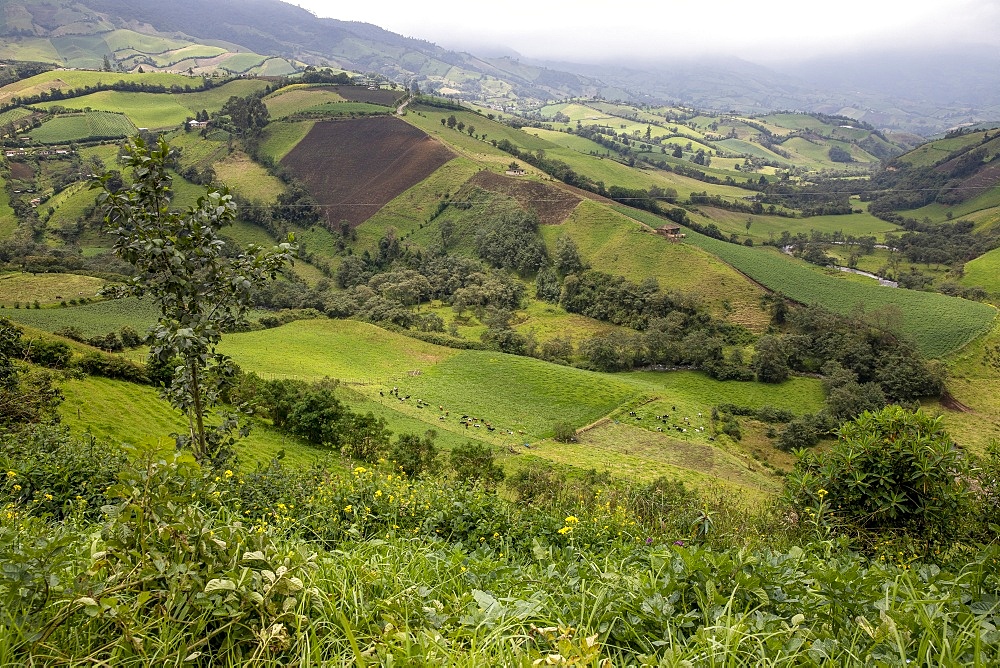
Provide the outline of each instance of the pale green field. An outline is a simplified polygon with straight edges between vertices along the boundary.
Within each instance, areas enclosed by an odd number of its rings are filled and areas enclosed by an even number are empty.
[[[950,212],[953,220],[967,219],[975,223],[978,228],[986,228],[991,227],[1000,221],[1000,187],[993,187],[981,194],[956,205],[947,205],[936,202],[922,207],[901,212],[905,216],[922,220],[926,217],[935,222],[944,222],[948,220],[948,216]]]
[[[725,139],[713,143],[718,146],[733,153],[746,154],[783,164],[790,164],[790,161],[763,147],[741,139]]]
[[[0,59],[56,63],[60,61],[59,53],[48,39],[28,37],[8,37],[0,42]]]
[[[17,228],[18,223],[13,210],[10,205],[9,194],[7,189],[7,185],[4,179],[0,177],[0,240],[8,239],[13,235]]]
[[[976,132],[948,139],[941,139],[922,145],[896,159],[916,166],[929,166],[940,160],[944,159],[950,153],[959,149],[978,143],[982,138],[982,133]]]
[[[788,230],[793,236],[801,231],[809,235],[813,230],[831,234],[839,231],[846,235],[861,236],[874,236],[881,242],[887,232],[895,232],[899,230],[897,226],[877,218],[867,212],[867,204],[852,200],[852,205],[856,208],[864,208],[865,212],[842,215],[817,216],[802,218],[788,218],[777,216],[750,214],[711,207],[699,207],[699,211],[704,218],[697,218],[699,223],[713,222],[727,235],[735,232],[741,240],[748,236],[758,243],[780,238],[782,231]],[[751,223],[749,232],[746,227],[748,219]]]
[[[217,63],[217,67],[229,70],[235,73],[243,73],[262,64],[267,57],[253,53],[244,53],[232,53],[220,59]]]
[[[81,296],[94,297],[105,281],[94,277],[72,274],[56,274],[5,273],[0,275],[0,303],[9,307],[16,302],[26,304],[37,300],[43,305],[58,303],[63,300],[75,299]]]
[[[233,81],[208,91],[180,94],[137,93],[110,91],[103,91],[76,98],[37,105],[47,109],[54,105],[60,105],[69,109],[82,109],[87,106],[95,110],[122,112],[139,127],[157,129],[177,126],[203,109],[218,110],[232,96],[245,96],[264,87],[267,83],[257,80],[244,79]]]
[[[314,121],[300,121],[296,122],[272,122],[265,128],[261,142],[261,151],[277,162],[284,158],[292,149],[308,135],[314,125]]]
[[[227,186],[233,191],[254,202],[271,203],[276,201],[277,196],[285,191],[285,186],[278,178],[268,173],[266,169],[241,152],[236,152],[222,160],[213,164],[219,182]]]
[[[993,295],[1000,295],[1000,249],[994,249],[964,265],[964,275],[960,282],[967,286],[978,286],[983,288]]]
[[[856,146],[842,142],[831,140],[816,143],[800,137],[794,137],[782,143],[781,147],[799,159],[794,162],[816,169],[830,169],[847,170],[856,169],[871,164],[877,164],[879,161]],[[829,157],[830,146],[837,146],[849,152],[855,160],[855,163],[841,163],[833,162]]]
[[[294,74],[295,72],[299,71],[297,67],[287,60],[283,58],[269,57],[259,66],[252,70],[255,75],[260,76],[282,76]]]
[[[201,77],[191,77],[186,75],[154,72],[140,74],[134,73],[104,72],[85,70],[55,70],[9,84],[0,89],[0,103],[12,97],[30,95],[33,91],[38,92],[55,88],[66,89],[87,86],[96,86],[102,83],[110,85],[119,81],[133,82],[169,86],[175,85],[196,87],[201,85],[202,81]],[[86,99],[92,96],[54,102],[68,107],[78,99]],[[125,111],[122,109],[106,109],[112,111]],[[95,105],[88,105],[95,109],[100,109]]]
[[[141,33],[123,29],[102,35],[103,40],[112,51],[131,49],[150,54],[161,53],[166,51],[190,48],[199,48],[186,41]]]
[[[480,164],[464,158],[455,158],[440,167],[425,180],[400,194],[374,215],[356,228],[357,238],[357,250],[373,249],[390,228],[396,229],[397,236],[409,235],[415,243],[424,245],[440,241],[440,234],[436,225],[426,223],[445,194],[455,195],[466,181],[480,169]]]
[[[344,98],[334,91],[326,89],[318,89],[297,84],[282,89],[267,96],[264,100],[272,119],[281,119],[309,108],[326,103],[334,103],[343,102]]]
[[[631,425],[619,423],[607,423],[580,435],[578,443],[559,443],[548,439],[531,452],[556,462],[585,469],[613,472],[616,477],[636,481],[649,482],[661,477],[682,481],[695,489],[712,488],[722,481],[754,497],[761,497],[779,492],[781,488],[781,478],[765,469],[746,455],[742,457],[733,454],[720,447],[686,441]]]
[[[176,447],[171,433],[186,433],[187,424],[180,412],[172,408],[152,387],[95,377],[86,377],[82,379],[66,380],[60,386],[65,398],[59,410],[64,424],[78,434],[88,433],[98,438],[140,446],[154,446],[170,452]],[[238,441],[236,448],[242,464],[250,468],[259,463],[265,465],[282,450],[285,454],[285,462],[306,467],[326,455],[327,451],[312,447],[296,438],[282,433],[256,420],[249,437]]]
[[[245,369],[265,376],[317,380],[326,377],[338,378],[346,382],[377,382],[385,385],[390,379],[405,377],[409,371],[421,371],[459,352],[392,333],[368,323],[322,319],[295,321],[277,329],[235,334],[226,337],[219,350],[231,356]]]

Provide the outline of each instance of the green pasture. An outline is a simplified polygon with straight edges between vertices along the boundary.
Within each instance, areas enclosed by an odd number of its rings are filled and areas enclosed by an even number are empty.
[[[982,134],[977,132],[955,137],[935,140],[922,145],[895,159],[915,166],[930,166],[957,150],[978,144],[982,139]]]
[[[260,145],[262,152],[277,162],[284,158],[294,147],[306,137],[314,125],[314,121],[298,121],[296,122],[271,122],[264,130]]]
[[[99,69],[103,63],[103,54],[107,52],[107,47],[100,35],[90,34],[66,34],[61,36],[50,37],[51,42],[59,54],[63,65],[74,68]]]
[[[148,54],[161,54],[165,52],[193,48],[218,48],[216,47],[205,47],[201,45],[192,45],[188,41],[141,33],[130,30],[121,29],[102,35],[103,41],[113,51],[130,49]]]
[[[276,201],[277,196],[285,191],[285,187],[282,181],[269,173],[266,169],[241,152],[235,152],[222,160],[212,164],[219,182],[229,187],[230,190],[254,202],[269,203]]]
[[[294,84],[269,94],[264,100],[272,119],[281,119],[324,103],[343,102],[344,98],[331,89],[310,87],[299,84]]]
[[[987,189],[978,195],[958,204],[949,205],[936,202],[916,209],[901,212],[904,216],[922,220],[926,217],[935,222],[941,222],[964,219],[972,221],[978,228],[991,227],[1000,221],[1000,185],[996,185]]]
[[[765,124],[792,131],[807,130],[811,130],[818,133],[825,129],[828,131],[833,127],[816,118],[806,114],[794,113],[775,113],[766,115],[757,120]]]
[[[124,113],[136,126],[154,129],[178,126],[201,110],[219,110],[230,96],[245,96],[266,86],[266,82],[250,79],[239,79],[206,91],[179,94],[103,91],[75,98],[40,104],[39,107],[49,109],[53,106],[62,106],[66,108],[81,110],[87,107],[99,111],[113,111]]]
[[[157,67],[167,67],[177,65],[185,60],[194,59],[208,59],[216,57],[227,52],[222,47],[199,44],[188,44],[180,47],[173,47],[168,50],[163,50],[152,55],[153,51],[140,48],[135,50],[150,54]]]
[[[54,304],[82,297],[94,298],[106,281],[94,277],[74,274],[58,274],[5,273],[0,275],[0,303],[9,309],[15,302],[24,306],[37,300],[42,305]]]
[[[232,225],[226,228],[222,231],[222,235],[232,239],[237,242],[242,246],[249,244],[256,244],[265,247],[269,247],[275,244],[275,240],[269,235],[267,231],[261,227],[239,220]]]
[[[417,104],[408,107],[409,112],[406,116],[406,120],[429,134],[439,136],[444,141],[457,150],[467,150],[490,155],[506,155],[485,142],[469,137],[466,131],[460,132],[456,129],[447,128],[441,124],[441,120],[453,115],[467,126],[472,125],[476,127],[475,133],[482,136],[485,132],[487,141],[507,139],[524,150],[535,151],[540,149],[547,151],[555,146],[550,142],[539,139],[523,131],[469,111],[456,111],[436,108]]]
[[[569,313],[557,305],[529,298],[523,308],[515,313],[511,326],[522,335],[531,335],[539,344],[557,338],[570,339],[575,348],[580,342],[596,335],[604,335],[618,331],[630,331],[619,327],[576,314]],[[435,301],[421,307],[421,312],[436,314],[443,319],[446,329],[453,324],[457,327],[459,337],[471,341],[481,341],[481,336],[488,328],[467,311],[460,320],[450,306],[439,301]],[[527,294],[533,294],[535,288],[529,285]]]
[[[736,233],[741,240],[748,236],[758,243],[780,238],[782,232],[788,230],[793,236],[799,233],[810,234],[815,231],[831,234],[841,231],[844,235],[863,236],[875,236],[877,240],[882,241],[886,233],[899,231],[897,226],[877,218],[867,212],[867,204],[851,201],[854,206],[864,208],[864,212],[841,215],[829,215],[800,218],[790,218],[778,216],[751,214],[704,206],[700,206],[698,210],[704,218],[713,223],[726,235]],[[750,230],[745,226],[750,220]]]
[[[996,309],[987,305],[940,294],[884,287],[834,278],[794,262],[775,249],[762,249],[727,243],[688,230],[685,242],[696,245],[714,254],[768,289],[781,292],[793,300],[808,304],[815,303],[846,316],[860,308],[873,315],[884,314],[886,308],[897,308],[901,318],[901,333],[912,339],[923,354],[933,358],[939,358],[959,349],[989,329],[996,315]],[[635,210],[626,214],[653,223],[660,219]]]
[[[353,321],[340,321],[321,318],[294,322],[275,329],[227,335],[219,349],[230,356],[243,368],[269,378],[287,378],[314,380],[330,377],[353,383],[360,382],[386,384],[407,376],[409,372],[419,372],[458,353],[458,351],[437,346],[387,331],[370,324]]]
[[[575,242],[584,260],[594,267],[620,275],[637,282],[649,277],[655,278],[662,290],[700,294],[717,313],[726,312],[726,317],[757,330],[766,327],[767,318],[759,308],[760,289],[713,255],[686,243],[675,243],[655,234],[645,225],[615,209],[586,199],[573,212],[565,222],[557,226],[543,226],[541,232],[551,254],[559,237],[565,234]],[[661,226],[665,221],[657,220]]]
[[[155,322],[158,314],[154,305],[131,298],[119,300],[109,300],[78,306],[36,309],[4,309],[4,315],[14,321],[51,333],[70,326],[78,328],[85,336],[95,336],[118,330],[127,325],[142,333]],[[89,295],[75,295],[63,295],[69,298],[87,296]]]
[[[507,438],[516,442],[521,430],[529,440],[551,436],[554,423],[561,421],[580,427],[592,422],[639,395],[639,389],[624,380],[609,374],[600,374],[552,364],[533,359],[486,351],[460,351],[418,374],[393,382],[402,395],[411,395],[410,404],[418,398],[430,404],[433,420],[437,420],[440,405],[450,414],[444,425],[458,427],[460,415],[469,415],[490,423],[499,431],[512,430],[516,434]],[[478,430],[469,429],[473,433],[484,431],[485,427]]]
[[[1000,295],[1000,249],[994,249],[964,265],[964,274],[960,282],[967,286],[978,286],[983,288],[993,295]]]
[[[142,73],[103,72],[90,70],[64,70],[60,69],[47,72],[9,84],[0,89],[0,101],[19,95],[31,89],[46,90],[53,88],[67,89],[74,88],[78,89],[87,86],[110,85],[120,81],[169,86],[202,86],[202,78],[179,74],[154,72]],[[58,102],[68,102],[72,100],[63,100]]]
[[[0,113],[0,127],[2,127],[32,115],[32,112],[28,109],[21,107],[17,107]]]
[[[285,76],[293,74],[300,70],[291,62],[283,58],[272,57],[268,57],[261,65],[254,69],[254,74],[258,76]]]
[[[168,452],[176,448],[171,433],[186,433],[188,426],[181,413],[170,406],[152,387],[95,377],[65,380],[60,386],[66,399],[59,408],[63,423],[77,434],[89,433],[97,438],[139,446],[156,446]],[[279,432],[261,421],[255,420],[249,436],[238,441],[236,448],[242,463],[252,468],[256,464],[265,465],[281,451],[285,452],[284,461],[305,467],[326,455],[328,451],[313,447],[292,436]]]
[[[0,59],[57,63],[61,60],[59,54],[48,38],[22,37],[10,37],[0,41]],[[4,99],[1,91],[0,100]]]
[[[5,240],[11,238],[18,226],[18,222],[14,212],[10,204],[9,195],[4,178],[0,178],[0,240]]]
[[[44,123],[38,128],[30,132],[31,139],[42,144],[63,144],[94,139],[109,139],[124,138],[135,134],[137,128],[125,115],[104,111],[93,111],[79,114],[58,115]]]
[[[872,163],[878,163],[878,160],[855,145],[832,140],[817,141],[799,137],[794,137],[781,144],[782,148],[800,159],[795,162],[817,169],[831,169],[846,170],[857,169]],[[832,146],[837,146],[849,152],[856,162],[850,163],[840,163],[830,160],[829,151]]]
[[[586,468],[605,468],[601,463],[634,446],[632,442],[609,443],[606,439],[570,458],[567,449],[548,440],[555,422],[565,422],[579,428],[608,416],[609,423],[633,424],[636,450],[629,455],[650,460],[642,480],[651,479],[656,472],[704,482],[703,476],[755,488],[767,488],[766,476],[739,448],[721,439],[710,446],[711,430],[668,433],[668,441],[657,431],[652,416],[665,412],[689,416],[699,426],[706,425],[712,406],[725,402],[754,406],[773,405],[798,413],[817,410],[824,398],[820,381],[812,378],[794,378],[780,385],[713,381],[699,372],[646,372],[603,374],[490,351],[459,351],[433,346],[359,322],[316,320],[296,322],[276,329],[227,336],[222,348],[243,367],[267,378],[286,377],[314,380],[327,376],[343,379],[339,392],[355,393],[358,397],[344,396],[356,409],[382,416],[393,430],[417,433],[433,427],[446,448],[470,438],[510,448],[532,443],[531,453],[545,459]],[[663,449],[682,449],[678,454],[646,452],[651,441],[657,441]],[[462,415],[474,416],[480,427],[464,425]],[[627,415],[633,409],[650,420],[636,421]],[[394,386],[406,401],[388,393]],[[662,468],[665,463],[683,470]]]
[[[262,64],[268,58],[259,54],[239,52],[230,54],[221,58],[216,65],[219,69],[225,69],[238,74],[243,73]]]
[[[228,142],[215,140],[207,137],[202,137],[200,132],[190,132],[178,130],[165,135],[171,147],[180,152],[180,164],[185,167],[190,166],[196,166],[200,168],[211,166],[216,162],[225,159],[229,153]]]
[[[50,229],[67,227],[76,225],[77,221],[83,217],[86,209],[95,203],[97,192],[90,189],[89,184],[85,182],[79,182],[71,185],[45,202],[45,208],[52,207],[55,212],[46,221]]]
[[[789,160],[784,158],[764,147],[742,139],[726,139],[713,142],[713,145],[732,153],[747,154],[756,157],[774,161],[779,163],[788,164]]]
[[[419,245],[426,246],[432,243],[440,243],[440,232],[437,224],[429,222],[430,216],[436,211],[438,203],[448,196],[454,197],[468,180],[481,169],[480,163],[462,157],[451,160],[440,167],[425,180],[404,191],[362,224],[356,228],[357,238],[356,251],[376,248],[379,241],[391,227],[397,231],[398,236],[404,236]]]

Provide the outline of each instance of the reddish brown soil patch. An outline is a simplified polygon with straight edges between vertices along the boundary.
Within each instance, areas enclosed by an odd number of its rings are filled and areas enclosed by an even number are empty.
[[[282,161],[306,187],[324,209],[326,222],[334,226],[345,220],[353,227],[368,219],[394,198],[426,178],[455,156],[450,150],[418,129],[393,116],[316,123],[309,133]]]
[[[940,398],[941,405],[947,409],[960,412],[973,412],[971,408],[954,398],[949,392],[945,391]]]
[[[383,89],[371,90],[363,86],[328,86],[322,88],[335,92],[348,101],[353,102],[361,102],[392,107],[399,98],[403,95],[402,91],[395,91]]]
[[[469,180],[468,184],[493,192],[499,193],[515,199],[523,208],[535,212],[541,224],[553,225],[563,222],[581,201],[580,197],[561,188],[536,181],[508,177],[489,171],[480,171]]]
[[[9,165],[11,179],[24,180],[30,180],[34,179],[34,169],[28,164],[21,162],[10,162]]]

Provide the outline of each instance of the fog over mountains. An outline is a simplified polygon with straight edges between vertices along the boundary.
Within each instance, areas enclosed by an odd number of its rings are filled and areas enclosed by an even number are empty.
[[[601,44],[610,39],[607,34],[582,33],[576,41],[594,43],[592,63],[578,58],[540,59],[522,55],[504,44],[500,29],[489,39],[471,28],[465,36],[451,36],[464,50],[448,50],[416,35],[409,38],[368,23],[321,17],[303,8],[277,0],[217,0],[209,5],[194,0],[54,0],[44,6],[23,0],[6,0],[0,25],[0,39],[50,40],[60,55],[72,52],[60,42],[89,31],[97,37],[113,27],[187,37],[194,41],[220,41],[263,54],[272,54],[314,65],[381,74],[402,84],[416,84],[424,91],[523,109],[551,100],[584,95],[651,103],[673,102],[718,111],[764,112],[778,109],[843,114],[868,122],[879,128],[932,135],[963,124],[1000,120],[1000,49],[981,41],[928,40],[928,46],[916,46],[912,39],[894,47],[892,42],[874,41],[868,51],[789,56],[789,45],[798,44],[803,35],[788,36],[771,50],[746,49],[747,55],[732,55],[739,43],[710,20],[697,44],[668,55],[652,45],[637,41],[627,57],[612,51],[602,56]],[[663,40],[678,47],[690,44],[692,27],[664,26]],[[82,43],[77,39],[71,55],[59,65],[83,66],[89,61],[81,55]],[[573,23],[546,27],[554,45],[564,40]],[[104,54],[96,46],[88,58],[99,63]],[[987,18],[993,3],[978,3]],[[447,16],[430,5],[424,9],[432,15]],[[520,17],[533,31],[532,17]],[[827,40],[827,33],[816,33],[816,41]],[[341,10],[332,5],[326,9],[335,16]],[[466,13],[467,24],[478,23]]]

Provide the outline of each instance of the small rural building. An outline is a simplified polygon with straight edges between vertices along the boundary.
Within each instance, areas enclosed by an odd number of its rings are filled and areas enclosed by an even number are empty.
[[[522,176],[526,175],[526,170],[519,168],[513,169],[507,169],[505,174],[509,176]]]
[[[661,235],[673,241],[678,241],[686,236],[680,232],[681,228],[679,225],[673,224],[666,224],[656,229],[657,234]]]

